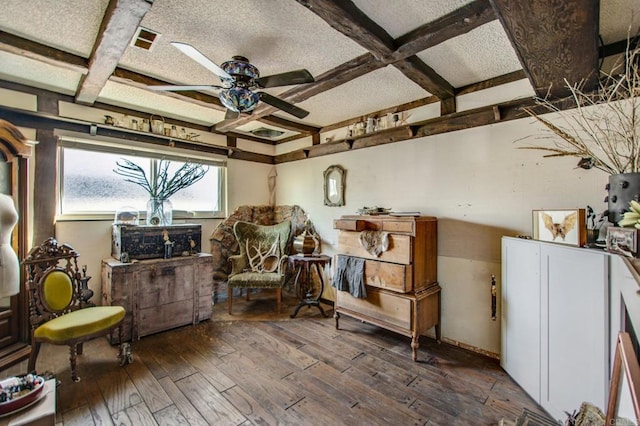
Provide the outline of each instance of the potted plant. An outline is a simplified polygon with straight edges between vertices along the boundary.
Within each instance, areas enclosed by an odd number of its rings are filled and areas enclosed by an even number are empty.
[[[116,162],[117,167],[113,172],[125,177],[127,181],[138,185],[145,189],[149,195],[149,200],[147,204],[147,223],[151,225],[170,225],[172,221],[172,206],[169,198],[180,190],[192,185],[204,177],[208,170],[208,166],[186,162],[171,177],[168,170],[171,162],[167,160],[153,161],[149,178],[142,167],[127,159],[122,159],[122,162]]]

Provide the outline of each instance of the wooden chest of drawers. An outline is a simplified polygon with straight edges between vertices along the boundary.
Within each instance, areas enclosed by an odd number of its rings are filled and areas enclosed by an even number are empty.
[[[123,263],[114,259],[106,259],[102,261],[102,305],[122,305],[126,311],[123,341],[136,340],[143,336],[188,324],[195,324],[212,316],[212,289],[213,267],[211,254],[200,253],[194,256],[144,260],[133,263]],[[110,337],[111,344],[119,343],[117,333]]]
[[[344,314],[407,336],[412,337],[413,360],[417,359],[418,338],[435,326],[436,339],[440,342],[440,287],[437,282],[437,218],[424,216],[414,217],[398,217],[386,216],[344,216],[334,221],[334,228],[339,229],[338,254],[351,256],[365,259],[364,268],[364,281],[366,285],[367,299],[356,298],[344,291],[337,291],[335,305],[336,328],[338,328],[340,314]],[[387,233],[388,247],[378,257],[370,253],[359,243],[360,233],[364,231],[381,231]]]

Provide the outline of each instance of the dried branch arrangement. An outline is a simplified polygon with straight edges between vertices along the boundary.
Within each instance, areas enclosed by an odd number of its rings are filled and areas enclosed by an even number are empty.
[[[525,111],[545,126],[552,134],[545,137],[553,142],[545,146],[526,146],[519,149],[535,149],[549,152],[543,157],[559,157],[570,156],[582,158],[577,166],[587,169],[594,168],[602,170],[610,174],[640,172],[640,46],[632,47],[629,37],[627,48],[621,60],[601,80],[598,89],[592,92],[584,92],[581,84],[570,85],[565,79],[567,86],[571,93],[570,99],[577,107],[573,110],[560,110],[553,101],[547,97],[536,99],[536,103],[544,109],[544,114],[557,113],[559,119],[552,122],[541,116],[540,108],[526,108]]]
[[[170,177],[168,171],[169,166],[171,162],[166,160],[161,160],[153,165],[149,178],[142,167],[129,160],[122,158],[122,163],[116,162],[117,168],[113,170],[117,174],[125,177],[128,182],[134,183],[144,188],[149,194],[150,198],[167,199],[180,190],[192,185],[204,177],[208,171],[208,167],[201,164],[185,163]]]

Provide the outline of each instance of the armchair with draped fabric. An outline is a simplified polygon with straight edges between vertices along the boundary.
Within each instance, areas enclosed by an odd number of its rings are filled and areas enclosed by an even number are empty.
[[[275,225],[267,226],[247,222],[239,221],[234,224],[233,231],[240,248],[240,254],[229,257],[232,269],[228,279],[228,296],[227,301],[229,314],[232,314],[232,306],[233,288],[246,288],[246,297],[248,301],[251,288],[268,289],[276,289],[277,310],[280,314],[282,298],[282,289],[286,280],[286,248],[291,230],[291,221],[285,221]]]

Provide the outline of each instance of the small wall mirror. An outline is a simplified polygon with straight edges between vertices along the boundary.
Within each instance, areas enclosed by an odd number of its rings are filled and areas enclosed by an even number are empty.
[[[341,166],[333,165],[327,168],[324,172],[324,205],[331,206],[344,206],[344,185],[345,171]]]

